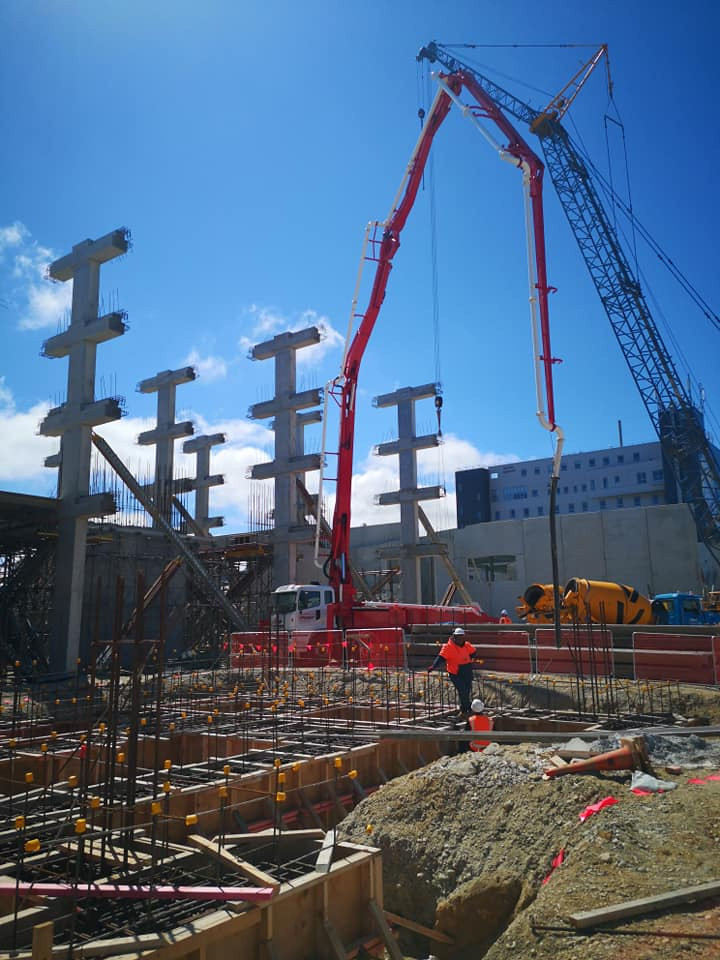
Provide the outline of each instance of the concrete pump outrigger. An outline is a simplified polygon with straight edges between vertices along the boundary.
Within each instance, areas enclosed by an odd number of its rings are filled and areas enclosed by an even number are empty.
[[[336,496],[329,556],[323,564],[319,558],[320,523],[316,532],[315,563],[323,569],[334,592],[334,602],[329,606],[327,627],[347,628],[370,625],[361,613],[374,605],[356,603],[350,564],[351,503],[356,392],[361,361],[382,305],[393,261],[400,244],[400,236],[415,201],[433,139],[454,102],[504,160],[521,169],[525,197],[528,273],[538,419],[543,427],[557,436],[551,481],[550,512],[551,545],[554,583],[558,581],[555,542],[555,496],[564,436],[555,419],[552,373],[553,358],[550,343],[548,296],[542,198],[543,164],[495,103],[470,74],[461,71],[447,75],[437,74],[439,89],[426,118],[386,221],[369,223],[366,232],[340,375],[326,385],[323,422],[322,463],[326,456],[327,406],[330,396],[338,403],[340,417]],[[363,263],[368,257],[368,245],[376,267],[368,303],[354,337],[350,339],[357,311]],[[407,622],[414,622],[413,608],[418,610],[417,622],[427,622],[427,607],[394,603],[405,610]],[[480,121],[490,119],[507,139],[506,147],[500,146]],[[464,88],[477,102],[471,106],[463,105],[459,97]],[[324,475],[321,467],[318,502],[322,500]],[[492,619],[478,611],[475,621]]]

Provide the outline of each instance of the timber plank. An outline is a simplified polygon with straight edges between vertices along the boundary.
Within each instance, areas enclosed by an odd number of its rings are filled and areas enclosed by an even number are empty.
[[[675,889],[666,893],[634,900],[623,901],[601,908],[569,915],[568,920],[576,928],[581,929],[660,910],[685,903],[700,900],[720,894],[720,881],[713,881],[702,885]]]

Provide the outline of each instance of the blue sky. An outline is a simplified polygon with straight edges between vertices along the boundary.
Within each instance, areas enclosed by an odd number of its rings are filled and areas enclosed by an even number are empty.
[[[128,310],[130,331],[97,352],[104,391],[126,395],[128,418],[102,431],[132,465],[143,463],[147,453],[134,445],[136,435],[151,425],[155,399],[134,392],[137,382],[165,369],[195,362],[201,378],[178,391],[178,408],[204,431],[226,430],[230,440],[212,459],[229,482],[211,494],[211,512],[225,513],[229,529],[241,529],[248,504],[247,466],[273,454],[268,425],[246,420],[247,407],[272,393],[272,364],[248,361],[247,346],[285,329],[319,321],[328,332],[324,345],[301,360],[300,386],[321,385],[338,370],[366,221],[386,217],[418,132],[419,81],[414,54],[426,42],[501,44],[609,43],[616,103],[625,126],[633,202],[639,217],[715,308],[719,308],[716,235],[719,218],[716,105],[720,74],[715,44],[720,18],[716,2],[454,2],[229,2],[110,2],[32,0],[0,4],[0,33],[5,40],[0,68],[0,426],[7,451],[0,466],[0,488],[52,494],[55,475],[41,466],[54,444],[34,435],[45,408],[63,396],[67,363],[40,358],[41,342],[58,330],[70,290],[41,280],[44,265],[80,240],[126,224],[134,236],[133,252],[102,269],[103,302]],[[422,456],[423,480],[453,486],[453,470],[498,460],[550,455],[550,440],[536,423],[528,317],[523,215],[519,179],[453,111],[433,146],[440,312],[440,376],[445,394],[443,449]],[[618,418],[627,443],[653,439],[652,429],[548,179],[546,194],[548,275],[558,290],[551,303],[553,349],[564,361],[556,370],[557,418],[566,431],[569,453],[616,443]],[[370,457],[372,445],[394,437],[393,413],[372,408],[373,395],[433,380],[435,373],[428,191],[423,192],[407,225],[378,324],[363,363],[356,443],[355,519],[371,523],[394,518],[393,508],[374,508],[372,497],[396,484],[394,463]],[[658,269],[654,256],[640,247],[641,264],[660,307],[659,321],[678,364],[683,356],[716,410],[720,410],[716,372],[720,334]],[[466,52],[499,82],[540,108],[592,50],[489,47]],[[572,121],[596,163],[607,171],[603,116],[608,104],[603,74],[598,72],[572,109]],[[625,181],[618,133],[610,144],[615,182]],[[453,524],[452,495],[433,513],[440,526]],[[418,429],[433,429],[432,404],[418,408]],[[308,434],[309,450],[319,450],[318,430]]]

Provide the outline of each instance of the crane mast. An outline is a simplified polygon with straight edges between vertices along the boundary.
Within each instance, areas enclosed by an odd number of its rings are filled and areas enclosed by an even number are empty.
[[[448,70],[468,74],[503,109],[526,123],[540,139],[545,161],[562,206],[648,414],[661,442],[664,454],[673,467],[682,497],[692,511],[699,539],[720,563],[720,463],[703,425],[702,418],[678,372],[648,306],[640,283],[634,273],[584,162],[557,116],[552,113],[537,111],[468,65],[458,60],[438,44],[432,43],[420,50],[418,58],[440,63]]]

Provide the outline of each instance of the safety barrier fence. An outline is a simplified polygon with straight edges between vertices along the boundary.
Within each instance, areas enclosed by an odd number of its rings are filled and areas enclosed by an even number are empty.
[[[526,630],[506,630],[469,635],[478,654],[481,670],[525,674],[619,676],[639,680],[665,680],[710,685],[720,684],[720,635],[669,634],[637,631],[624,641],[614,638],[612,628],[562,628],[561,645],[557,648],[554,629],[537,627],[534,637]],[[428,665],[416,654],[422,649],[425,657],[436,648],[432,645],[409,642],[400,628],[357,630],[321,630],[306,632],[278,632],[232,633],[230,645],[231,666],[236,669],[264,669],[296,667],[330,667],[394,668],[412,665],[420,669]]]
[[[306,667],[401,667],[407,665],[407,652],[402,629],[392,627],[341,631],[336,630],[295,631],[291,634],[285,631],[245,633],[232,633],[230,640],[230,662],[234,669]]]

